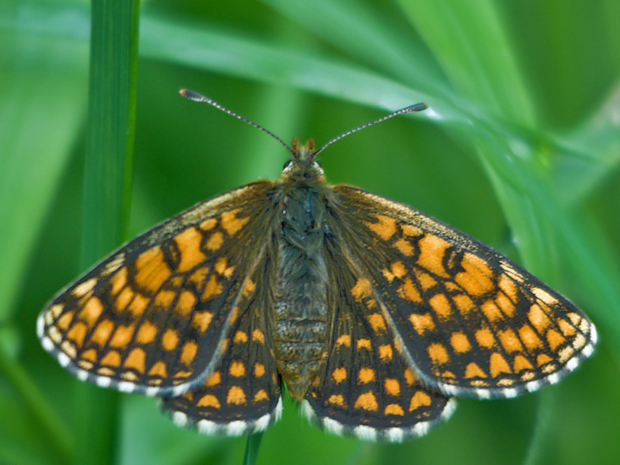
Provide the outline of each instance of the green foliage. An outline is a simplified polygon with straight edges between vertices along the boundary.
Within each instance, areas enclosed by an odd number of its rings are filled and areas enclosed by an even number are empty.
[[[432,107],[425,112],[388,121],[338,142],[321,154],[321,162],[331,182],[346,182],[414,206],[498,248],[575,301],[597,323],[602,340],[594,357],[560,384],[518,399],[488,402],[463,400],[452,420],[427,437],[401,445],[372,444],[326,435],[299,417],[292,403],[285,403],[284,418],[248,447],[248,457],[257,454],[257,463],[444,463],[461,464],[612,463],[620,454],[617,432],[620,346],[620,173],[620,2],[563,0],[520,1],[395,0],[391,2],[351,0],[233,0],[222,2],[152,0],[141,13],[133,185],[128,237],[196,202],[259,177],[275,179],[288,155],[275,140],[211,108],[184,100],[176,94],[182,86],[201,92],[286,139],[315,137],[318,145],[356,126],[413,103],[425,100]],[[89,65],[88,61],[90,13],[85,2],[65,0],[5,0],[0,3],[0,425],[0,463],[40,464],[104,462],[170,464],[237,464],[243,462],[246,438],[205,437],[173,426],[151,399],[126,395],[115,396],[71,378],[41,349],[34,332],[36,315],[47,299],[80,272],[80,241],[97,227],[122,230],[123,191],[130,169],[111,175],[85,167],[86,148],[98,149],[99,163],[116,156],[120,140],[131,145],[132,117],[129,109],[107,108],[94,116],[117,123],[115,141],[94,139],[88,113]],[[83,208],[85,197],[109,187],[104,206],[110,217]],[[105,252],[86,241],[83,247],[90,262]],[[130,81],[117,91],[131,93]],[[113,57],[107,66],[120,66]]]

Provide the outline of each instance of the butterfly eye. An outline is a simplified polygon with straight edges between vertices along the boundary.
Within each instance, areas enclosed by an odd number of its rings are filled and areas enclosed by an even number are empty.
[[[283,166],[283,170],[284,170],[291,164],[293,160],[290,159],[286,161]]]

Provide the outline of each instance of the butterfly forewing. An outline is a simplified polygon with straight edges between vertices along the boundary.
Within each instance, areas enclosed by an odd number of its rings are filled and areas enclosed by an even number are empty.
[[[114,387],[126,391],[140,391],[152,395],[184,392],[212,371],[220,356],[222,345],[234,315],[233,309],[243,303],[245,277],[256,268],[255,260],[246,259],[239,251],[257,244],[256,235],[266,233],[264,223],[257,220],[256,211],[268,215],[265,193],[272,183],[259,182],[235,190],[198,205],[156,227],[122,247],[53,298],[39,316],[38,331],[44,347],[56,357],[60,363],[82,379],[107,387]]]
[[[487,246],[415,210],[361,190],[345,186],[335,186],[335,190],[348,208],[338,212],[348,227],[343,229],[350,252],[368,273],[374,290],[380,297],[390,327],[402,342],[407,360],[427,385],[435,387],[447,395],[470,395],[480,397],[510,397],[557,381],[592,352],[596,337],[595,328],[577,307],[534,277]]]
[[[334,283],[332,304],[334,309],[332,326],[333,330],[329,337],[325,367],[314,380],[306,401],[312,417],[316,417],[322,426],[331,432],[356,436],[366,440],[377,440],[399,441],[409,437],[423,435],[431,428],[449,416],[453,408],[453,401],[436,392],[426,390],[419,382],[414,371],[402,355],[402,348],[387,325],[368,278],[362,275],[356,275],[355,265],[342,259],[347,256],[339,250],[336,254],[329,254],[330,282]]]

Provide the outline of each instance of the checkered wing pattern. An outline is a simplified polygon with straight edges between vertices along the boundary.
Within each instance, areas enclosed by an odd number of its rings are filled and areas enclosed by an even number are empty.
[[[266,234],[265,229],[272,223],[265,220],[268,215],[265,192],[272,184],[268,182],[256,182],[196,205],[126,244],[57,295],[43,309],[38,320],[38,333],[44,348],[54,355],[60,363],[80,379],[127,392],[138,391],[150,395],[181,394],[201,382],[213,370],[226,346],[229,329],[240,311],[247,306],[255,284],[249,277],[265,252],[264,248],[250,259],[240,253],[252,243],[256,249],[255,234]]]
[[[403,356],[401,344],[388,326],[368,278],[354,274],[355,264],[349,263],[347,267],[338,266],[335,261],[328,264],[331,269],[330,281],[335,285],[331,299],[334,310],[332,328],[325,365],[312,384],[303,406],[308,416],[315,419],[324,428],[332,433],[356,436],[365,440],[376,440],[399,441],[411,437],[423,435],[450,415],[455,405],[454,401],[439,393],[427,390],[422,386],[416,374]]]
[[[411,208],[349,186],[335,186],[335,191],[347,208],[337,211],[343,225],[357,225],[342,229],[343,242],[368,276],[371,288],[378,298],[382,316],[403,346],[403,356],[425,385],[449,396],[512,397],[558,381],[592,353],[596,338],[595,327],[577,307],[533,276],[487,246]]]
[[[247,287],[246,304],[238,319],[232,322],[228,337],[223,342],[222,357],[214,370],[200,387],[178,397],[168,397],[164,399],[164,408],[170,412],[176,424],[180,426],[194,426],[201,432],[209,434],[222,433],[233,436],[264,430],[280,417],[282,409],[280,378],[277,374],[272,333],[267,315],[268,286]],[[268,274],[270,270],[260,267],[251,278],[251,282],[257,282],[263,274]]]

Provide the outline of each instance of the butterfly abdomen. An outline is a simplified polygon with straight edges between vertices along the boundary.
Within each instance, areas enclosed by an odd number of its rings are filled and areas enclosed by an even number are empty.
[[[275,301],[275,341],[278,370],[286,382],[291,396],[299,400],[303,398],[309,386],[311,380],[317,373],[323,360],[325,351],[327,308],[326,302],[327,288],[327,276],[323,252],[325,224],[325,207],[318,187],[301,184],[287,190],[281,201],[281,227],[278,244],[278,272]]]

